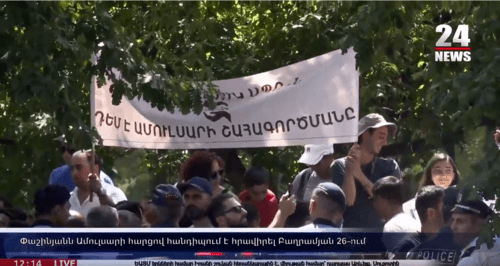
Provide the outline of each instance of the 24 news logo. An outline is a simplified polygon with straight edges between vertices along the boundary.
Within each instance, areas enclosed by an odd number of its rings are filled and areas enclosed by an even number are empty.
[[[462,24],[458,26],[454,35],[451,43],[446,41],[451,35],[453,31],[452,27],[448,25],[442,24],[436,27],[436,32],[441,32],[443,33],[436,43],[435,52],[435,62],[467,62],[471,61],[471,54],[469,45],[470,41],[469,36],[469,26]],[[452,47],[452,43],[455,44],[460,44],[460,47]]]

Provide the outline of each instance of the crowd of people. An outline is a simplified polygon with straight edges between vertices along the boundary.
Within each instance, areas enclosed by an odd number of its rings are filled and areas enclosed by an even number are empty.
[[[358,142],[352,146],[346,157],[335,159],[333,144],[317,145],[306,145],[299,162],[309,166],[296,176],[289,189],[279,200],[270,188],[270,173],[264,168],[255,166],[248,169],[243,176],[244,189],[238,196],[222,185],[225,162],[216,154],[203,150],[194,152],[181,166],[179,183],[173,184],[160,184],[156,186],[149,200],[141,203],[127,200],[126,196],[102,170],[102,158],[90,151],[77,151],[66,146],[61,149],[66,165],[53,170],[48,186],[37,191],[35,198],[36,215],[34,221],[30,221],[24,212],[13,207],[6,198],[0,198],[0,224],[4,227],[156,227],[224,228],[253,227],[275,228],[284,227],[329,229],[334,232],[342,232],[352,228],[381,233],[386,252],[382,257],[390,259],[422,259],[462,265],[500,265],[500,242],[498,237],[492,248],[488,249],[486,244],[476,245],[479,236],[483,230],[483,225],[495,215],[494,201],[487,202],[476,193],[456,188],[460,178],[458,167],[449,155],[436,153],[427,164],[418,193],[410,200],[405,202],[400,168],[395,160],[378,156],[380,151],[396,133],[397,125],[386,121],[380,114],[369,114],[359,120],[358,133]],[[500,143],[500,133],[496,133],[495,140]]]

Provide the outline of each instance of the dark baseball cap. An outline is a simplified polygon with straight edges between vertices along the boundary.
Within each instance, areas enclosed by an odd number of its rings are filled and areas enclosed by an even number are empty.
[[[159,184],[154,190],[151,198],[151,202],[159,206],[164,206],[169,202],[177,202],[183,204],[183,198],[180,192],[175,186],[168,184]]]
[[[488,206],[488,205],[481,200],[469,200],[461,202],[460,202],[455,205],[455,207],[450,211],[453,213],[458,213],[471,214],[479,216],[481,219],[485,219],[489,217],[493,212]]]
[[[187,181],[187,183],[182,184],[178,184],[179,190],[183,195],[187,189],[191,188],[195,188],[212,196],[212,187],[210,183],[209,183],[207,179],[199,177],[193,177]]]
[[[331,200],[339,204],[343,210],[345,210],[347,205],[346,204],[346,198],[344,193],[342,189],[337,185],[333,183],[329,182],[324,182],[326,183],[321,183],[315,188],[313,193],[319,191],[323,193]]]

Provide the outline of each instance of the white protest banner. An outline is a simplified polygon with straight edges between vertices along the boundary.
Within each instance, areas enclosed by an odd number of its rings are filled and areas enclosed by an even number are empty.
[[[359,75],[355,67],[355,52],[351,49],[343,56],[340,50],[335,51],[307,60],[271,71],[241,78],[216,81],[212,83],[218,87],[217,108],[212,110],[205,106],[200,115],[193,114],[183,115],[179,112],[172,114],[167,111],[160,111],[142,100],[123,98],[118,106],[113,105],[110,89],[112,83],[109,77],[105,85],[98,84],[94,76],[92,84],[92,122],[99,133],[105,146],[116,146],[133,148],[162,149],[231,148],[284,146],[329,143],[345,143],[357,141],[359,100]],[[119,73],[113,68],[114,73],[119,77]]]

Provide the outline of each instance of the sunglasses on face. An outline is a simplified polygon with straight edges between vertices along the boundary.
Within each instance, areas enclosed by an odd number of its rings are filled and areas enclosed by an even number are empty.
[[[212,173],[211,178],[213,179],[217,179],[219,175],[220,176],[222,177],[223,175],[223,169],[219,169],[219,170]]]
[[[237,206],[233,207],[230,209],[224,212],[223,214],[228,214],[226,213],[234,212],[240,214],[238,213],[242,213],[243,209],[244,208],[240,205],[241,206]]]

